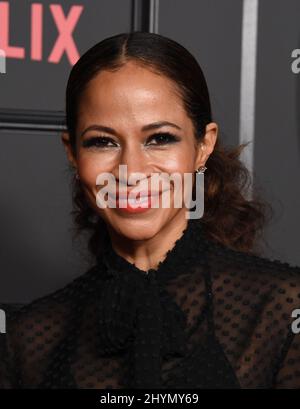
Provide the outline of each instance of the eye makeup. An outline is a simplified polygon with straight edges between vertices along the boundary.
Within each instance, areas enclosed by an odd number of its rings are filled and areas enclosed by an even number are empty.
[[[106,148],[117,147],[118,145],[116,141],[112,138],[104,135],[100,135],[98,136],[94,136],[88,137],[82,141],[82,147],[87,148],[97,148],[101,149]],[[153,134],[147,138],[146,145],[151,146],[163,146],[175,143],[180,141],[182,138],[170,132],[158,132]]]

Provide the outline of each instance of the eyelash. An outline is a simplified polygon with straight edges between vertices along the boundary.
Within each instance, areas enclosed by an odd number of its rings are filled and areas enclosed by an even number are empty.
[[[87,139],[82,142],[82,146],[86,148],[94,147],[98,148],[104,148],[108,147],[106,143],[111,142],[115,143],[115,141],[109,137],[104,136],[100,135],[102,136],[97,136],[91,137]],[[164,139],[162,143],[159,142],[151,146],[161,146],[170,144],[178,142],[180,138],[173,134],[169,132],[159,132],[161,133],[152,134],[148,140],[158,139],[158,137],[163,137]]]

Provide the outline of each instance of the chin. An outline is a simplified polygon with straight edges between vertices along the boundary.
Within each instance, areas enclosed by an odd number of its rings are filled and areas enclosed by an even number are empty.
[[[110,217],[106,219],[110,227],[118,234],[125,237],[130,240],[146,240],[150,239],[156,235],[163,228],[164,224],[164,220],[159,216],[155,215],[156,216],[151,218],[139,217],[122,218],[120,217]]]

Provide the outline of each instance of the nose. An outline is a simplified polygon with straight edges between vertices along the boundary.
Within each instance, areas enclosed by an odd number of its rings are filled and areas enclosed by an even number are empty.
[[[134,185],[136,179],[131,182],[130,177],[134,175],[141,180],[148,177],[150,173],[149,164],[145,153],[142,148],[142,145],[138,143],[131,143],[123,147],[119,160],[117,172],[119,179],[120,183],[123,183],[125,176],[124,174],[119,174],[119,165],[126,165],[127,171],[127,181]],[[141,173],[144,175],[137,175],[137,173]]]

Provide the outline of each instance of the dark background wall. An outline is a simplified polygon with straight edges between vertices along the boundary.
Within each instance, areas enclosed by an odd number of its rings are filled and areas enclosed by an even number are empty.
[[[56,1],[35,1],[43,6],[43,53],[41,61],[33,61],[30,54],[31,32],[31,1],[9,1],[0,2],[0,31],[4,21],[1,4],[9,4],[9,44],[25,48],[25,59],[7,58],[5,74],[0,74],[0,207],[0,301],[5,302],[28,302],[60,287],[87,270],[89,264],[80,242],[72,244],[71,200],[67,160],[60,139],[60,131],[63,126],[64,94],[67,80],[72,64],[65,52],[56,64],[47,60],[59,33],[49,5],[60,4],[66,17],[74,5],[83,7],[72,36],[80,55],[97,42],[111,35],[132,30],[146,30],[160,33],[176,40],[186,47],[195,55],[204,71],[210,91],[214,116],[220,127],[220,137],[227,145],[235,145],[249,139],[253,142],[244,157],[245,163],[253,174],[255,186],[259,186],[275,209],[276,217],[265,233],[267,243],[266,256],[300,266],[299,235],[300,182],[299,91],[299,75],[292,71],[292,51],[299,46],[300,26],[298,22],[300,3],[296,0],[188,0],[133,1],[128,0]],[[0,35],[0,49],[4,41]]]

